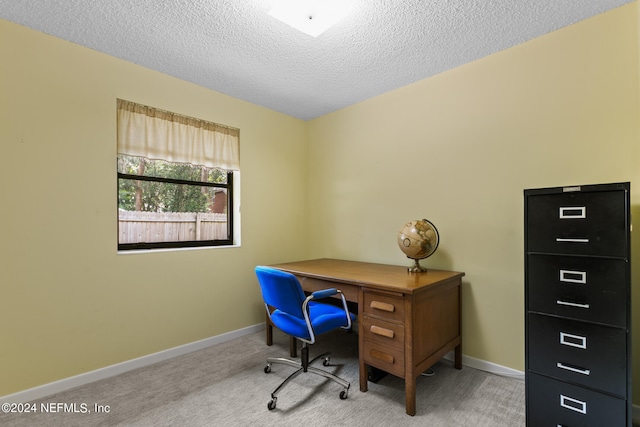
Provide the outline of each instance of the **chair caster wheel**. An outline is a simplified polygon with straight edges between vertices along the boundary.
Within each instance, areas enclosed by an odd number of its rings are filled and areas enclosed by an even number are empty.
[[[330,366],[330,359],[331,358],[328,357],[324,358],[323,363],[322,361],[323,366]]]
[[[346,390],[342,390],[344,391],[341,391],[339,396],[341,400],[343,400],[347,399],[348,395],[348,391]]]
[[[271,371],[271,365],[266,365],[264,369],[265,374],[266,373],[270,373]]]
[[[269,410],[272,410],[276,408],[276,400],[274,397],[268,404],[267,406]]]

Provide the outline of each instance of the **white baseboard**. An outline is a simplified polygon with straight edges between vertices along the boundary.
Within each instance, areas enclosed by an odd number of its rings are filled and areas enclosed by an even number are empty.
[[[24,403],[39,399],[83,385],[117,375],[135,369],[143,367],[202,349],[253,333],[264,329],[266,324],[262,323],[256,325],[172,348],[148,355],[74,376],[8,395],[0,397],[0,403]]]
[[[462,364],[473,368],[494,374],[508,377],[523,381],[525,378],[524,372],[489,362],[469,356],[463,354],[462,359]],[[448,360],[454,360],[454,352],[449,352],[443,357]]]

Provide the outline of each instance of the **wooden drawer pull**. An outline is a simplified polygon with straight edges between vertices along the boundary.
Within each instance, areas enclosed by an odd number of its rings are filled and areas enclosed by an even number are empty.
[[[373,325],[370,326],[370,331],[374,334],[382,336],[389,338],[394,338],[395,334],[393,330],[388,329]]]
[[[393,356],[374,349],[372,349],[370,353],[372,357],[386,362],[390,364],[394,364],[394,358]]]
[[[370,304],[371,309],[378,309],[384,311],[390,312],[394,312],[396,307],[392,304],[382,302],[373,300]]]

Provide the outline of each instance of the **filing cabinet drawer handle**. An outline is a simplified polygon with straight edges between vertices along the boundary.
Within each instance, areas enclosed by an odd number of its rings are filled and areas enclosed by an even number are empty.
[[[373,300],[370,304],[371,309],[378,309],[384,311],[390,312],[394,312],[396,307],[392,304],[382,302]]]
[[[578,412],[582,414],[587,414],[587,402],[581,401],[580,400],[565,396],[561,394],[560,397],[560,406],[573,411]]]
[[[575,307],[579,308],[588,309],[590,308],[590,304],[585,304],[575,303],[558,300],[555,302],[559,305],[563,305]]]
[[[586,207],[585,206],[581,207],[559,207],[559,219],[586,219]]]
[[[560,332],[560,344],[569,346],[583,349],[587,349],[587,337],[582,336]]]
[[[585,375],[590,375],[590,370],[586,369],[583,369],[571,366],[566,365],[560,362],[557,362],[557,367],[559,368],[578,373]]]
[[[559,281],[569,283],[586,284],[587,282],[587,273],[582,271],[559,270]]]
[[[370,330],[372,333],[378,335],[383,336],[389,338],[394,338],[395,332],[392,330],[380,327],[375,325],[371,325]]]
[[[393,364],[395,360],[393,356],[383,352],[376,350],[371,350],[370,355],[374,358],[384,361],[390,364]]]
[[[589,239],[587,238],[556,238],[556,242],[560,242],[579,243],[589,243]]]

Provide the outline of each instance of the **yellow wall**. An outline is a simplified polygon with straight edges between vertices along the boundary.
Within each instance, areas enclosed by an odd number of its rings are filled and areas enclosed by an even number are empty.
[[[305,258],[307,226],[305,165],[307,155],[305,122],[203,88],[67,42],[0,20],[0,135],[3,163],[0,173],[1,234],[0,253],[0,392],[1,396],[169,348],[264,322],[263,308],[253,270],[254,265]],[[117,208],[115,107],[117,97],[240,128],[241,159],[242,247],[117,255]]]
[[[522,190],[528,188],[631,180],[633,209],[640,215],[640,80],[637,2],[620,8],[499,53],[306,123],[286,116],[0,20],[0,139],[5,161],[0,169],[2,210],[0,323],[6,326],[0,330],[0,396],[261,322],[262,309],[252,269],[257,264],[324,256],[407,265],[396,244],[396,233],[405,220],[427,217],[440,229],[441,246],[424,266],[465,271],[463,312],[464,354],[522,371],[524,354]],[[115,98],[121,98],[240,128],[242,176],[242,247],[118,255],[116,251]],[[640,308],[640,255],[634,255],[635,312]],[[640,349],[640,315],[634,318],[635,349]],[[640,364],[635,364],[636,404],[640,401]]]
[[[634,210],[640,205],[639,87],[637,2],[620,8],[496,54],[311,121],[309,198],[314,249],[312,255],[410,265],[396,245],[396,233],[407,220],[426,217],[435,223],[441,235],[439,251],[421,263],[428,267],[466,271],[463,287],[463,352],[467,355],[520,370],[524,370],[523,188],[631,181]],[[640,250],[634,252],[635,311],[640,310]],[[636,354],[640,354],[640,315],[634,318]],[[635,365],[636,402],[640,402],[640,365]]]

